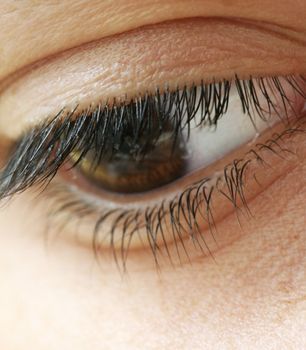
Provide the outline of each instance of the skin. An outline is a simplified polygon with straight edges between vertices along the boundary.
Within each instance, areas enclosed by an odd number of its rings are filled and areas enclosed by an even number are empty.
[[[263,186],[249,185],[248,204],[253,217],[241,216],[239,223],[235,212],[222,207],[217,214],[218,247],[213,243],[205,226],[201,228],[215,257],[190,250],[191,264],[184,261],[174,267],[164,261],[158,272],[147,249],[130,251],[128,273],[122,277],[111,257],[106,254],[97,262],[88,243],[71,240],[64,231],[55,239],[57,228],[46,246],[44,230],[46,223],[45,210],[49,203],[48,195],[37,197],[36,191],[27,191],[3,207],[0,213],[0,274],[2,278],[0,293],[0,347],[8,350],[99,349],[306,349],[306,243],[305,239],[306,157],[306,141],[303,133],[283,141],[292,152],[284,162],[280,157],[266,154],[272,168],[256,170]],[[33,96],[37,96],[35,122],[59,108],[58,96],[63,96],[65,106],[80,99],[79,92],[66,93],[73,85],[65,75],[65,64],[80,71],[89,65],[86,55],[89,50],[99,50],[134,35],[145,35],[142,26],[155,24],[152,30],[158,30],[158,23],[170,20],[181,22],[182,18],[202,17],[203,23],[218,39],[209,57],[220,57],[221,48],[235,46],[229,63],[224,69],[224,62],[211,59],[207,81],[213,76],[230,77],[238,70],[242,74],[279,74],[306,73],[306,44],[305,1],[279,1],[275,9],[275,1],[191,1],[112,1],[72,1],[29,1],[15,2],[4,0],[0,5],[0,39],[0,130],[4,138],[14,139],[29,124]],[[174,47],[167,64],[151,68],[156,74],[145,70],[147,59],[141,57],[141,49],[128,52],[133,62],[139,60],[144,68],[137,73],[153,88],[163,81],[172,81],[174,86],[181,82],[174,78],[179,75],[190,83],[207,72],[202,66],[210,60],[201,55],[199,68],[193,61],[184,69],[180,64],[182,50],[187,52],[184,62],[189,62],[194,41],[190,40],[187,47]],[[121,96],[126,89],[133,96],[139,88],[127,84],[137,78],[130,75],[117,84],[119,92],[106,89],[110,97]],[[51,83],[53,90],[42,88],[54,78],[53,68],[56,63],[64,82],[61,87]],[[150,58],[166,49],[166,42],[157,41],[156,52],[151,47]],[[231,26],[233,37],[222,39],[224,26]],[[79,54],[78,64],[63,59]],[[211,40],[203,36],[201,50]],[[101,88],[105,87],[103,73],[98,80]],[[258,47],[249,44],[259,36]],[[241,68],[241,56],[249,63]],[[113,62],[109,53],[105,66]],[[234,44],[235,35],[242,41]],[[92,61],[91,68],[99,63]],[[116,52],[120,56],[121,45]],[[39,108],[43,104],[50,109]],[[115,70],[113,81],[118,76]],[[246,34],[246,28],[253,28]],[[77,86],[85,79],[79,79]]]

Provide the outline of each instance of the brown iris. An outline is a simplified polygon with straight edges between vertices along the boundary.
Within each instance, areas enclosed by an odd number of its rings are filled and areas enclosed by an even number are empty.
[[[146,144],[146,154],[141,153],[135,154],[135,149],[130,146],[129,142],[125,142],[120,145],[119,149],[114,152],[105,159],[100,160],[97,164],[97,154],[95,149],[89,151],[79,162],[78,167],[84,177],[91,181],[101,188],[107,190],[120,193],[138,193],[148,191],[167,184],[182,176],[185,172],[186,165],[185,148],[185,143],[178,139],[174,142],[173,137],[173,133],[168,130],[159,135],[158,139],[153,142],[149,143],[143,140],[142,145]],[[77,153],[74,158],[77,158]]]

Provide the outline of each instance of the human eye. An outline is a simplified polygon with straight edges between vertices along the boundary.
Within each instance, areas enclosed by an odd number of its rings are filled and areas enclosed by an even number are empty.
[[[171,75],[168,82],[159,71],[156,77],[152,76],[149,83],[140,76],[133,85],[116,83],[106,88],[109,98],[105,98],[101,90],[95,98],[96,88],[91,89],[68,107],[61,105],[56,113],[42,122],[35,121],[27,127],[27,131],[18,132],[1,175],[0,195],[3,199],[32,188],[43,189],[41,198],[51,208],[48,216],[54,231],[61,227],[67,237],[70,233],[87,245],[92,245],[96,253],[109,251],[125,266],[133,251],[141,249],[150,251],[157,265],[163,257],[175,263],[189,260],[191,246],[199,255],[210,255],[218,241],[218,226],[224,217],[234,212],[239,221],[252,214],[247,203],[282,173],[284,163],[291,161],[287,159],[294,156],[294,145],[304,132],[304,120],[306,95],[305,87],[306,83],[302,68],[283,72],[279,69],[256,73],[256,61],[252,69],[231,68],[223,77],[221,67],[214,77],[201,66],[195,74],[195,62],[177,83]],[[32,79],[39,79],[34,70]],[[203,71],[203,77],[199,77],[198,72]],[[88,95],[94,102],[89,103]],[[75,222],[79,225],[76,231]]]

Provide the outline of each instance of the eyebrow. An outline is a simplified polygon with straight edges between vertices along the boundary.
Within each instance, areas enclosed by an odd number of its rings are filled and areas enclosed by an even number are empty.
[[[93,0],[88,7],[84,0],[46,0],[42,2],[36,2],[25,0],[16,3],[9,0],[1,0],[0,5],[0,58],[0,82],[13,73],[24,67],[44,58],[104,37],[124,32],[142,26],[175,19],[198,17],[215,17],[251,19],[274,24],[306,33],[306,24],[301,15],[306,12],[306,2],[294,2],[293,7],[285,0],[280,0],[276,8],[274,0],[267,0],[264,5],[258,5],[257,0],[239,0],[228,2],[220,0],[194,0],[191,7],[189,0],[160,0],[156,1],[146,0],[114,0],[114,6],[109,6],[109,1]]]

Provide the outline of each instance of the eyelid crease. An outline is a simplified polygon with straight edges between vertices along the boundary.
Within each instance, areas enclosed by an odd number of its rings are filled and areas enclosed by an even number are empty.
[[[187,5],[185,1],[172,0],[152,2],[148,1],[135,1],[131,4],[119,0],[116,6],[110,6],[102,1],[94,1],[91,7],[80,5],[80,1],[71,1],[70,8],[66,11],[61,10],[68,5],[59,1],[57,5],[48,7],[48,10],[41,11],[40,15],[29,23],[33,16],[28,16],[28,11],[40,12],[38,7],[45,8],[47,1],[39,7],[31,5],[31,10],[27,9],[26,16],[23,12],[24,5],[17,6],[17,16],[6,15],[8,5],[0,6],[0,11],[3,17],[3,28],[8,28],[3,34],[12,33],[11,41],[20,40],[27,41],[27,29],[32,24],[36,31],[40,30],[44,40],[37,35],[28,41],[34,46],[27,49],[28,53],[23,55],[26,63],[33,62],[37,56],[42,56],[37,48],[41,46],[43,40],[49,43],[43,47],[48,55],[53,55],[72,46],[84,45],[84,41],[96,41],[99,37],[129,30],[138,26],[149,25],[158,21],[177,20],[186,17],[191,18],[195,16],[212,17],[222,17],[241,18],[263,22],[272,22],[282,26],[290,27],[300,23],[299,16],[303,12],[304,4],[301,0],[286,12],[288,5],[283,1],[278,4],[277,10],[269,1],[257,7],[257,1],[248,1],[246,6],[245,1],[229,3],[222,1],[193,1],[193,6]],[[87,34],[84,39],[83,29],[76,24],[74,34],[68,45],[63,45],[64,37],[63,32],[69,33],[75,20],[79,23],[88,23]],[[109,20],[111,17],[116,25],[114,29]],[[18,14],[19,10],[22,17],[26,21],[20,21]],[[13,63],[13,70],[18,65],[18,61]],[[19,57],[19,52],[15,49],[14,55]],[[5,53],[9,60],[11,52]],[[16,48],[23,47],[16,42]],[[100,11],[93,11],[96,6]],[[137,18],[136,22],[130,18]],[[11,5],[15,9],[16,5]],[[7,22],[4,17],[8,17]],[[303,23],[299,24],[303,28]]]
[[[282,25],[278,25],[264,21],[257,21],[245,19],[238,17],[225,18],[219,17],[188,17],[184,18],[163,21],[158,23],[144,25],[138,28],[133,28],[125,32],[115,33],[113,37],[120,36],[126,33],[131,33],[166,24],[174,24],[191,20],[197,20],[205,18],[207,20],[221,20],[227,22],[235,22],[255,28],[255,29],[277,35],[305,46],[306,40],[305,35],[305,31],[298,31],[293,27]],[[48,57],[44,57],[25,66],[20,68],[16,71],[12,72],[8,75],[0,79],[0,93],[15,80],[19,79],[29,71],[33,70],[58,56],[60,56],[64,53],[70,52],[87,46],[97,44],[103,40],[112,38],[112,35],[91,41],[54,53]],[[301,34],[301,36],[290,35],[291,34]],[[282,30],[289,31],[292,33],[284,32]]]
[[[76,51],[88,46],[97,45],[105,40],[109,40],[113,37],[121,36],[126,34],[137,33],[142,30],[153,29],[160,26],[169,25],[191,21],[195,21],[203,19],[210,21],[211,20],[220,20],[224,22],[232,22],[249,26],[247,27],[257,29],[260,33],[260,31],[276,35],[282,38],[287,39],[303,46],[306,44],[305,32],[303,31],[299,32],[293,27],[283,25],[279,25],[264,21],[257,21],[245,19],[238,17],[196,17],[187,17],[178,19],[168,20],[152,24],[148,24],[137,28],[133,28],[125,32],[116,33],[116,34],[91,41],[54,53],[48,57],[44,57],[25,66],[20,68],[19,69],[0,79],[0,94],[15,81],[26,75],[28,71],[32,71],[45,64],[67,53]],[[282,29],[289,31],[292,33],[284,32]],[[295,36],[294,33],[302,35]]]

